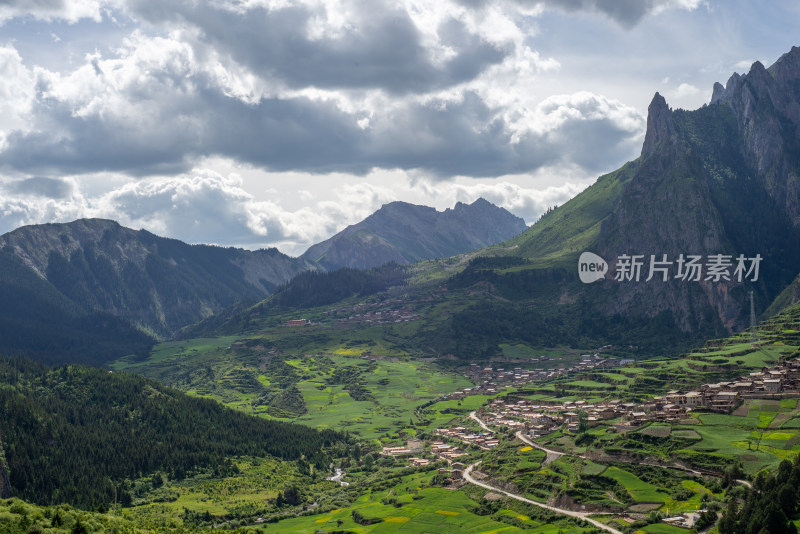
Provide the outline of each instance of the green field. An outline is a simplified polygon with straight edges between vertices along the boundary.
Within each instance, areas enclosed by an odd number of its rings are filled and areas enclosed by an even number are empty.
[[[323,372],[297,384],[306,402],[308,413],[295,421],[318,428],[329,428],[346,429],[366,437],[387,433],[404,426],[414,419],[416,408],[426,402],[472,385],[469,381],[462,377],[441,372],[428,365],[413,361],[377,361],[377,367],[365,378],[364,385],[375,397],[375,401],[355,401],[349,394],[342,392],[341,386],[326,386]],[[339,356],[330,358],[338,368],[360,364],[364,360]],[[471,399],[470,405],[479,405],[476,399]]]
[[[490,396],[478,395],[447,400],[449,393],[471,386],[458,363],[415,358],[398,340],[415,334],[421,325],[412,323],[386,327],[344,328],[320,325],[300,330],[278,327],[243,336],[169,342],[159,345],[147,361],[117,361],[115,369],[128,369],[153,377],[195,395],[211,397],[231,407],[263,417],[280,418],[315,427],[349,430],[374,457],[375,469],[355,464],[347,468],[350,485],[346,490],[319,478],[307,485],[316,493],[304,502],[316,506],[297,517],[258,525],[268,532],[350,531],[355,532],[514,532],[523,528],[535,532],[581,532],[581,528],[552,517],[543,520],[507,501],[486,504],[474,485],[452,490],[435,486],[434,470],[407,475],[407,462],[377,456],[378,447],[401,444],[412,435],[434,440],[434,429],[450,426],[478,427],[466,415],[486,404]],[[568,496],[576,505],[589,504],[613,511],[677,513],[699,509],[705,501],[724,499],[724,491],[714,477],[697,477],[675,469],[643,465],[648,459],[668,463],[677,461],[719,473],[732,464],[741,465],[750,476],[800,452],[800,414],[797,399],[766,400],[748,399],[732,414],[693,412],[679,423],[648,423],[632,430],[619,425],[621,418],[600,422],[579,437],[561,429],[540,440],[576,454],[608,455],[609,462],[589,461],[569,454],[543,466],[545,454],[507,435],[491,451],[470,447],[467,463],[480,459],[488,478],[542,503],[556,496]],[[701,384],[733,379],[776,362],[797,350],[794,345],[767,343],[755,349],[742,339],[718,340],[681,358],[641,360],[631,367],[597,369],[568,374],[548,382],[528,384],[523,390],[502,390],[502,394],[557,403],[573,400],[623,399],[639,403],[672,389],[689,390]],[[154,500],[131,509],[132,519],[150,521],[162,516],[178,522],[186,512],[228,516],[257,517],[259,503],[271,502],[286,484],[301,477],[293,465],[253,466],[241,460],[241,474],[214,481],[168,482],[169,499]],[[504,344],[502,358],[533,366],[541,363],[551,368],[579,357],[579,350],[535,349],[519,344]],[[675,532],[675,527],[659,524],[645,526],[644,532]],[[438,308],[457,311],[463,303],[455,299]]]
[[[371,360],[360,357],[363,352],[375,353],[367,340],[353,341],[332,348],[325,354],[286,353],[277,349],[274,337],[263,337],[203,339],[161,343],[146,361],[119,360],[113,367],[139,373],[195,395],[213,398],[232,408],[259,416],[289,419],[317,428],[345,429],[363,437],[377,437],[420,422],[415,414],[419,406],[461,389],[472,386],[471,382],[459,374],[445,371],[433,364],[396,355],[374,355]],[[461,413],[457,406],[444,405],[431,411],[436,424],[454,417],[443,416],[441,409]],[[295,387],[302,399],[280,395]],[[478,407],[478,398],[471,398],[466,402],[472,410]],[[286,335],[283,328],[275,337]]]
[[[308,533],[318,530],[327,531],[340,530],[361,533],[373,532],[446,533],[478,533],[501,532],[506,533],[527,532],[543,534],[578,534],[588,531],[561,518],[547,525],[537,520],[534,515],[522,508],[522,504],[512,500],[502,503],[496,512],[490,515],[478,515],[474,512],[483,494],[468,486],[469,492],[427,487],[432,475],[421,473],[394,480],[383,489],[365,493],[350,506],[315,515],[284,520],[277,523],[264,525],[266,532],[287,533]],[[355,521],[356,517],[365,518],[375,523],[367,525]],[[525,530],[510,523],[519,522]]]
[[[356,532],[381,532],[398,531],[414,533],[433,532],[452,532],[479,533],[492,531],[507,532],[522,532],[522,530],[493,520],[489,517],[477,516],[467,510],[476,504],[461,492],[455,492],[443,489],[430,488],[417,491],[413,495],[401,490],[391,496],[403,505],[397,508],[394,504],[382,504],[381,500],[386,498],[385,492],[360,498],[354,506],[336,510],[323,514],[286,520],[273,525],[267,525],[264,531],[280,533],[310,533],[317,529],[328,530],[350,530]],[[377,522],[371,525],[360,525],[353,519],[353,511],[357,511],[364,516]]]
[[[601,476],[613,479],[625,488],[630,494],[632,498],[638,502],[657,503],[663,503],[670,500],[670,496],[661,491],[653,485],[643,481],[633,474],[617,467],[611,466],[604,471]]]

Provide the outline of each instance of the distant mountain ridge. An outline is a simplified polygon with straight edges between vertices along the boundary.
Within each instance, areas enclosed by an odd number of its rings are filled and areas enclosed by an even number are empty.
[[[401,202],[393,202],[385,205],[364,220],[348,227],[334,236],[309,248],[300,258],[318,263],[328,270],[346,267],[365,269],[391,262],[407,264],[429,259],[448,257],[502,242],[524,231],[527,227],[524,220],[481,198],[471,204],[457,203],[454,208],[439,212],[433,208]]]
[[[275,286],[288,280],[298,273],[317,267],[303,260],[286,256],[275,249],[253,251],[204,245],[189,245],[173,239],[162,238],[144,230],[137,231],[125,228],[113,221],[98,219],[82,219],[69,223],[26,226],[0,236],[0,247],[17,258],[34,273],[44,280],[82,312],[106,312],[125,319],[160,336],[168,336],[180,327],[198,321],[239,301],[256,301],[266,296]]]

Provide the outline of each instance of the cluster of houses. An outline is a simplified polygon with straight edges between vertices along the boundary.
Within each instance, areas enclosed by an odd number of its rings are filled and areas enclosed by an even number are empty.
[[[431,452],[437,459],[446,460],[449,464],[460,457],[467,455],[465,451],[458,447],[441,441],[434,441],[431,445]]]
[[[390,299],[377,303],[363,303],[350,307],[343,307],[323,312],[323,316],[327,316],[335,318],[341,323],[387,324],[405,322],[416,320],[420,318],[410,307],[401,305],[402,301],[398,299]]]
[[[580,361],[569,367],[562,365],[544,369],[525,369],[518,367],[511,369],[490,367],[483,367],[477,364],[472,364],[465,375],[478,385],[455,392],[446,397],[450,399],[462,399],[471,395],[492,395],[511,387],[523,387],[531,383],[550,380],[569,373],[581,372],[604,367],[616,367],[633,362],[633,360],[614,358],[606,358],[600,353],[582,355]],[[530,358],[527,362],[559,361],[554,358],[541,356]]]
[[[683,514],[662,519],[662,522],[678,527],[688,529],[692,529],[699,518],[701,513],[707,512],[706,508],[695,512],[688,512]]]
[[[409,462],[411,465],[420,466],[428,465],[431,460],[417,456],[425,453],[425,442],[415,439],[408,439],[405,446],[397,446],[383,447],[380,453],[381,455],[395,457],[409,457]],[[436,460],[444,460],[451,462],[455,459],[468,454],[458,447],[441,441],[433,441],[430,445],[430,454],[434,456]]]
[[[785,361],[773,367],[765,367],[760,371],[749,373],[748,377],[740,377],[737,381],[705,384],[696,390],[687,392],[671,391],[664,396],[654,398],[652,402],[657,408],[668,411],[690,410],[694,408],[703,408],[725,413],[729,412],[735,406],[745,397],[768,397],[783,394],[800,394],[800,360],[794,359]]]
[[[417,453],[423,452],[425,443],[421,440],[415,439],[408,439],[405,446],[383,447],[380,454],[386,456],[398,457],[405,456],[410,456]]]
[[[463,472],[465,468],[465,464],[458,462],[452,462],[448,468],[441,468],[437,471],[439,475],[445,477],[444,483],[456,483],[460,482],[463,478]]]
[[[476,445],[482,449],[487,450],[496,447],[500,441],[492,433],[484,432],[478,432],[462,426],[448,428],[440,428],[436,430],[436,433],[448,438],[458,440],[469,445]]]
[[[400,309],[378,310],[360,314],[351,315],[345,318],[338,319],[339,322],[346,323],[383,324],[397,323],[413,321],[419,319],[419,315],[415,314],[411,309],[402,308]]]
[[[545,435],[561,427],[574,431],[579,427],[582,411],[588,426],[593,426],[600,421],[619,418],[622,425],[635,426],[648,422],[680,422],[688,417],[688,412],[700,408],[724,413],[728,413],[746,397],[766,397],[784,394],[800,394],[800,360],[788,360],[776,366],[762,369],[736,381],[706,384],[690,392],[669,391],[666,395],[656,397],[645,403],[632,403],[613,400],[590,404],[585,401],[573,401],[560,404],[546,404],[517,399],[513,397],[495,398],[488,405],[481,417],[487,423],[505,426],[521,430],[533,437]]]
[[[599,420],[612,419],[623,415],[625,411],[637,405],[626,405],[617,400],[607,403],[589,404],[585,401],[567,402],[563,404],[540,404],[525,400],[515,400],[510,397],[493,399],[480,417],[488,424],[510,427],[524,432],[533,437],[545,435],[563,426],[576,431],[580,423],[580,412],[585,411],[588,425],[596,424]]]
[[[619,419],[621,425],[634,426],[653,421],[680,422],[687,417],[689,408],[668,403],[662,403],[655,401],[643,404],[625,402],[614,400],[591,404],[584,401],[566,402],[562,404],[540,404],[525,400],[503,399],[498,398],[491,401],[482,417],[484,421],[490,424],[509,427],[523,432],[534,438],[548,434],[564,426],[568,431],[577,432],[581,423],[582,412],[587,426],[592,427],[602,421]]]

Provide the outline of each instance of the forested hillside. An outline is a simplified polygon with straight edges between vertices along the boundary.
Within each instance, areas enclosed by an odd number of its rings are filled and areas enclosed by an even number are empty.
[[[0,354],[10,355],[31,354],[42,361],[54,363],[68,361],[93,364],[100,364],[128,354],[146,355],[154,342],[153,338],[131,326],[128,322],[105,312],[89,312],[71,301],[61,293],[48,281],[38,276],[7,248],[0,248],[0,335]]]
[[[303,459],[320,467],[327,465],[326,447],[345,439],[345,435],[332,431],[318,431],[302,426],[251,417],[225,408],[213,400],[190,397],[139,376],[74,365],[50,369],[39,363],[20,358],[0,359],[0,430],[14,494],[29,501],[44,504],[67,502],[77,506],[95,508],[114,501],[114,484],[157,471],[167,473],[171,478],[180,479],[196,467],[220,467],[228,457],[236,455],[273,456],[288,460]]]

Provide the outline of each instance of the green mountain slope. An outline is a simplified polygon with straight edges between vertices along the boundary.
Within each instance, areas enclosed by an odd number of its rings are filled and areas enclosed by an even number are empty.
[[[509,255],[536,260],[538,264],[546,266],[562,266],[572,268],[579,254],[595,244],[603,223],[614,211],[619,203],[625,186],[633,177],[637,168],[637,162],[631,162],[616,171],[601,177],[591,186],[563,205],[545,215],[525,232],[505,242],[501,246]]]
[[[756,62],[746,76],[734,76],[723,90],[716,89],[712,103],[694,111],[672,110],[658,93],[649,106],[647,130],[640,158],[605,176],[564,205],[553,210],[525,232],[503,243],[446,260],[430,261],[407,268],[409,286],[359,299],[351,290],[341,302],[314,300],[292,310],[295,315],[311,315],[322,324],[334,324],[330,318],[337,308],[358,310],[361,305],[379,309],[407,308],[420,318],[402,326],[383,326],[383,338],[414,353],[462,359],[482,359],[500,356],[502,343],[520,343],[537,349],[562,345],[585,349],[611,344],[635,355],[679,354],[706,339],[724,336],[749,326],[749,293],[753,290],[758,315],[791,284],[800,269],[800,135],[800,48],[793,49],[768,70]],[[276,314],[275,300],[304,293],[299,285],[289,284],[265,303],[238,311],[241,321],[227,321],[229,328],[193,330],[192,335],[250,332],[287,320],[286,309]],[[579,280],[577,258],[586,250],[609,261],[605,278],[586,285]],[[641,255],[643,265],[637,280],[619,281],[613,279],[623,255]],[[698,255],[704,269],[697,281],[678,278],[680,256]],[[739,255],[746,259],[761,257],[759,272],[737,278],[734,269]],[[666,277],[647,281],[650,258],[662,259],[665,254],[669,259]],[[708,266],[717,254],[732,261],[726,275],[714,281]],[[358,340],[357,319],[339,326]]]

